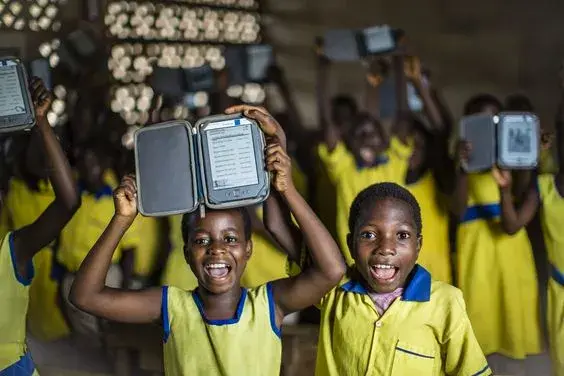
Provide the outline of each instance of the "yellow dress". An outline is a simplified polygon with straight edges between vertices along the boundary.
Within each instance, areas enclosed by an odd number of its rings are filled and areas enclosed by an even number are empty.
[[[564,199],[557,191],[554,180],[554,175],[547,174],[539,177],[539,188],[542,205],[541,210],[541,222],[550,265],[551,277],[548,283],[548,303],[547,312],[548,332],[553,372],[554,376],[564,376],[564,229]]]
[[[153,217],[145,217],[140,215],[139,214],[131,227],[130,231],[137,233],[141,240],[137,244],[135,249],[134,268],[133,270],[135,275],[141,277],[149,277],[155,270],[155,263],[158,251],[160,236],[160,229],[158,219]]]
[[[457,237],[457,267],[458,283],[467,303],[468,313],[478,340],[485,354],[499,353],[512,358],[521,359],[530,354],[537,354],[541,352],[541,337],[539,325],[537,278],[531,246],[525,228],[511,237],[502,231],[499,217],[501,212],[499,188],[490,172],[469,175],[469,187],[468,208],[463,219],[459,225]]]
[[[422,232],[423,238],[423,245],[418,258],[418,263],[428,270],[434,279],[442,281],[451,284],[452,280],[449,239],[449,219],[444,196],[437,189],[435,180],[431,171],[427,171],[416,183],[406,186],[417,200],[420,206],[423,226]]]
[[[70,334],[70,330],[58,304],[59,292],[59,286],[58,277],[54,263],[55,258],[53,248],[50,246],[43,249],[34,256],[33,260],[35,275],[30,288],[29,308],[27,313],[28,323],[28,328],[33,336],[44,341],[49,341],[61,338]],[[22,180],[14,178],[10,182],[9,192],[5,199],[2,211],[2,227],[4,231],[1,235],[5,236],[5,231],[18,229],[33,223],[55,199],[54,193],[49,183],[40,182],[38,192],[30,190]]]
[[[11,237],[12,233],[7,233],[2,239],[0,247],[0,300],[4,303],[0,317],[0,375],[12,376],[38,376],[28,352],[25,339],[26,333],[26,315],[29,299],[29,286],[34,276],[33,263],[28,264],[26,277],[20,276],[15,267],[14,251]]]
[[[242,289],[242,294],[234,317],[226,320],[208,320],[205,315],[202,301],[196,292],[186,291],[173,287],[163,286],[162,313],[164,336],[164,359],[165,375],[175,376],[186,375],[229,376],[276,376],[280,375],[281,355],[281,335],[275,321],[275,309],[271,285],[267,284],[251,290]]]

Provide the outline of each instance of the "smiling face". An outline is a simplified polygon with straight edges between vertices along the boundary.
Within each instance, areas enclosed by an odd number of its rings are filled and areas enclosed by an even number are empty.
[[[379,156],[385,151],[387,144],[380,124],[367,117],[360,121],[357,125],[350,130],[348,137],[348,143],[351,151],[357,161],[362,165],[370,166],[374,164]]]
[[[198,215],[191,215],[190,230],[187,237],[184,250],[186,260],[199,282],[200,286],[213,294],[221,294],[240,287],[240,280],[252,252],[252,242],[245,236],[245,222],[239,210],[223,210],[219,211],[209,211],[203,219]]]
[[[364,279],[371,290],[377,293],[389,293],[404,285],[416,262],[421,246],[421,238],[417,233],[415,220],[411,208],[406,202],[393,198],[382,198],[375,201],[371,208],[367,209],[358,221],[354,233],[349,235],[349,246],[353,253],[357,269]]]

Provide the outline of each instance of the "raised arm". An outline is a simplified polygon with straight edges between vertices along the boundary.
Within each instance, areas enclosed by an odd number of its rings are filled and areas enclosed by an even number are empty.
[[[303,235],[304,241],[311,253],[312,264],[303,270],[298,276],[273,282],[274,297],[278,308],[277,323],[281,323],[284,316],[292,312],[298,311],[319,302],[326,293],[339,283],[345,271],[345,265],[338,247],[329,232],[306,202],[297,191],[291,179],[291,161],[280,145],[272,144],[267,147],[266,154],[268,170],[274,173],[273,185],[280,194],[296,219]]]
[[[342,136],[337,124],[335,124],[331,115],[330,92],[330,84],[331,76],[330,67],[331,63],[322,53],[319,41],[316,52],[317,79],[316,82],[316,92],[318,109],[319,123],[323,131],[323,138],[330,152],[333,150],[341,140]]]
[[[434,99],[430,86],[424,81],[420,60],[416,57],[410,57],[408,61],[406,61],[406,77],[413,85],[417,93],[422,100],[424,106],[424,110],[435,132],[444,130],[444,126],[441,113],[437,104]]]
[[[125,176],[114,194],[115,214],[103,233],[94,245],[83,262],[77,274],[70,292],[70,301],[78,308],[91,314],[108,320],[131,323],[150,323],[159,319],[161,311],[162,288],[152,288],[141,291],[128,291],[105,286],[105,280],[111,263],[112,257],[120,241],[133,222],[137,214],[137,191],[134,176]]]
[[[49,166],[49,178],[55,193],[55,199],[39,217],[32,224],[17,230],[13,233],[14,249],[18,270],[25,273],[26,267],[36,253],[53,241],[80,206],[80,197],[67,159],[47,119],[47,113],[52,102],[52,96],[40,79],[32,78],[30,85],[36,116],[36,125],[33,129],[34,136],[39,137]]]
[[[512,235],[528,224],[533,218],[539,206],[539,195],[536,186],[536,178],[530,178],[529,186],[524,195],[520,206],[516,207],[514,202],[512,188],[512,180],[511,171],[494,168],[492,173],[500,189],[501,219],[502,228],[508,234]]]
[[[295,225],[292,220],[290,211],[284,203],[282,196],[274,190],[263,204],[263,222],[266,229],[269,233],[288,255],[291,260],[295,262],[299,262],[301,258],[302,240],[301,232]],[[286,137],[282,128],[279,124],[264,108],[245,105],[241,105],[232,107],[226,110],[227,114],[242,112],[248,117],[257,120],[261,126],[267,138],[267,143],[280,145],[286,152]]]

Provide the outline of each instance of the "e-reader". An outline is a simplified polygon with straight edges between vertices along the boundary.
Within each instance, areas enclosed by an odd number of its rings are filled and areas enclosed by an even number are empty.
[[[497,161],[498,166],[503,168],[518,169],[531,169],[537,166],[539,155],[539,121],[536,115],[529,113],[500,113],[497,118],[498,122],[497,127],[498,134],[497,141],[497,148],[498,152]]]
[[[30,72],[32,77],[37,77],[41,79],[48,90],[53,90],[51,68],[47,59],[43,58],[40,58],[35,60],[31,61],[30,66]]]
[[[265,168],[264,155],[264,136],[255,121],[244,117],[240,114],[207,117],[202,119],[193,127],[187,121],[174,121],[153,125],[137,130],[135,134],[135,159],[138,190],[138,205],[140,213],[146,216],[164,216],[192,212],[199,208],[224,209],[258,204],[266,199],[269,193],[269,175]]]
[[[395,117],[397,112],[396,83],[393,75],[389,75],[378,87],[380,108],[380,118],[385,119]],[[423,109],[423,103],[412,83],[407,82],[407,97],[409,109],[413,112],[421,112]]]
[[[205,64],[199,67],[184,69],[184,78],[186,86],[186,91],[193,93],[201,91],[210,91],[214,88],[215,82],[213,70],[209,64]]]
[[[463,168],[468,172],[479,172],[491,169],[495,162],[496,142],[495,144],[496,128],[493,116],[482,114],[463,117],[460,124],[460,138],[469,142],[472,146],[472,150],[469,156],[467,164]]]
[[[29,129],[35,125],[35,114],[32,100],[28,85],[28,80],[24,65],[18,58],[12,57],[0,58],[0,132],[9,132]]]
[[[199,120],[196,125],[197,130],[201,173],[203,177],[203,191],[206,205],[211,208],[223,208],[252,205],[262,202],[268,197],[270,185],[268,174],[265,167],[264,156],[265,143],[263,134],[258,125],[254,120],[236,114],[232,115],[207,117]]]
[[[225,53],[226,66],[229,71],[229,85],[242,85],[248,82],[254,82],[261,83],[266,81],[268,67],[274,62],[272,46],[263,44],[264,45],[236,46],[230,46],[226,48]]]

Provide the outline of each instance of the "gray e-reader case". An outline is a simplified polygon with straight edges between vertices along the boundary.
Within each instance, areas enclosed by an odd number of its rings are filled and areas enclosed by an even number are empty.
[[[14,132],[31,129],[35,124],[35,112],[30,92],[28,87],[29,83],[25,67],[21,61],[15,57],[2,57],[0,60],[0,133]]]
[[[261,130],[255,120],[244,118],[241,114],[212,116],[201,119],[193,126],[186,121],[171,121],[139,129],[135,134],[135,157],[139,212],[146,216],[165,216],[192,212],[202,205],[212,209],[224,209],[254,205],[262,202],[268,197],[270,186],[269,175],[265,168],[264,153],[265,141]]]

